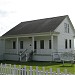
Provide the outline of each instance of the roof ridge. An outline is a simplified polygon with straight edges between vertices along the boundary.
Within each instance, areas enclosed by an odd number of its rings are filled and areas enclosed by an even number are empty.
[[[42,20],[55,18],[61,17],[65,17],[69,15],[62,15],[64,16],[59,16],[46,18],[38,19],[31,20],[27,21],[19,22],[21,23],[30,22]]]

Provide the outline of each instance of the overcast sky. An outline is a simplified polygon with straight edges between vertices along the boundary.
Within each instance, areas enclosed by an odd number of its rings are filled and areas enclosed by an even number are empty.
[[[65,15],[69,15],[70,19],[71,19],[72,23],[74,26],[75,29],[75,0],[0,0],[0,36],[2,35],[9,30],[15,26],[19,23],[23,21],[27,21],[32,20],[39,19],[52,17]]]

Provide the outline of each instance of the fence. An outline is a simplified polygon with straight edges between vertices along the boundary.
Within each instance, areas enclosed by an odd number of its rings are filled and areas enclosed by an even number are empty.
[[[45,71],[45,69],[46,68],[42,67],[42,70],[39,70],[37,65],[36,68],[37,69],[33,69],[31,65],[29,69],[28,70],[26,66],[25,65],[23,69],[21,65],[18,66],[16,65],[11,66],[13,65],[10,64],[0,64],[0,75],[74,75],[69,73],[68,74],[67,69],[63,70],[65,71],[61,73],[59,68],[58,67],[56,72],[53,72],[52,68],[51,67],[49,71]]]

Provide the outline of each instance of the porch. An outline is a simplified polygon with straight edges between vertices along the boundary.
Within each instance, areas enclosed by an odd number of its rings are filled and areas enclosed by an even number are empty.
[[[7,60],[9,60],[9,57],[11,57],[10,60],[14,59],[12,60],[16,59],[15,60],[22,60],[22,57],[21,59],[20,54],[21,52],[21,56],[24,58],[25,58],[26,61],[26,53],[27,55],[27,61],[29,57],[32,57],[32,60],[38,60],[38,59],[39,53],[41,55],[45,55],[43,56],[42,56],[45,61],[47,57],[48,58],[50,58],[46,60],[49,61],[47,60],[52,60],[52,58],[50,59],[52,53],[55,52],[59,52],[57,51],[58,49],[58,36],[54,35],[46,35],[48,36],[42,35],[44,36],[32,36],[24,37],[26,36],[20,37],[15,37],[9,38],[5,38],[5,51],[4,56],[6,57],[3,57]],[[33,56],[29,55],[32,53],[31,52],[33,52],[32,55]],[[39,58],[43,59],[41,57],[41,56]],[[36,56],[37,54],[38,56]],[[15,57],[16,55],[16,58]]]

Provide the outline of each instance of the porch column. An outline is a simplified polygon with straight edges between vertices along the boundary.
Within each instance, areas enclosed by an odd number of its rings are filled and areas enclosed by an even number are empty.
[[[51,35],[51,45],[53,51],[53,35]]]
[[[6,39],[4,39],[4,50],[5,52],[3,53],[6,53]]]
[[[32,49],[34,53],[34,35],[32,38]]]
[[[16,47],[17,51],[17,55],[19,51],[18,48],[18,36],[17,38]]]

